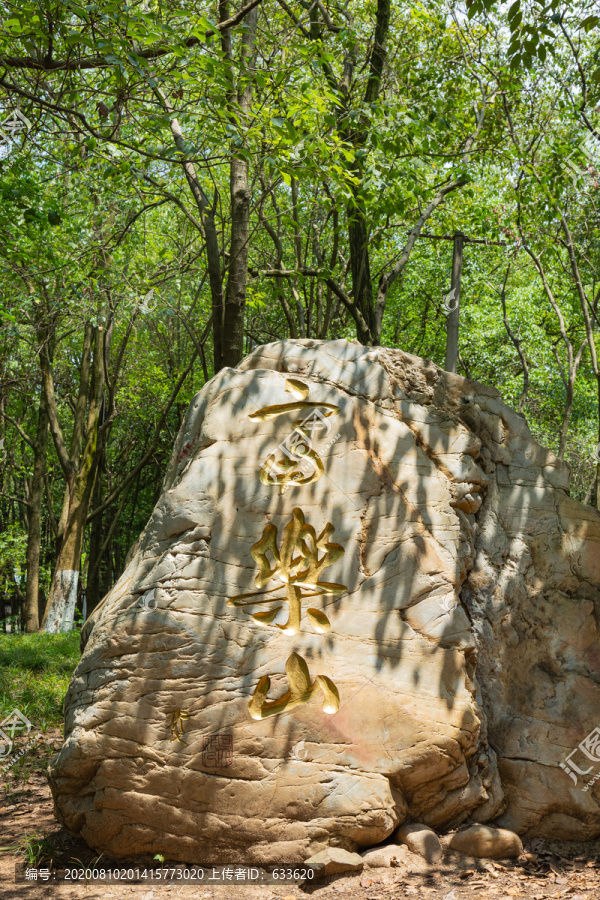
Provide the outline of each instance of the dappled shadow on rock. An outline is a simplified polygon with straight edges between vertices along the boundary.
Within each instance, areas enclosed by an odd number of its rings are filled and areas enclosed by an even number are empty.
[[[121,898],[132,894],[151,900],[174,893],[196,898],[263,900],[275,897],[309,897],[313,900],[330,897],[382,900],[392,897],[435,897],[459,900],[466,898],[497,900],[521,896],[538,900],[563,895],[580,900],[600,895],[600,842],[553,842],[534,840],[525,844],[526,856],[512,862],[489,862],[447,854],[441,864],[433,867],[406,851],[397,855],[410,862],[401,868],[367,869],[357,875],[332,877],[315,884],[279,887],[259,887],[229,885],[222,887],[135,884],[113,885],[59,884],[50,888],[39,883],[14,884],[15,863],[25,861],[25,856],[15,851],[0,853],[0,874],[3,900],[74,900],[78,898]],[[36,836],[44,852],[32,861],[37,867],[98,866],[122,870],[161,865],[150,857],[132,856],[115,859],[100,857],[80,839],[74,838],[52,821],[52,803],[44,775],[44,757],[41,753],[31,758],[26,780],[9,775],[2,785],[3,795],[0,818],[3,840],[14,847],[25,833],[32,839]],[[58,749],[62,740],[58,729],[51,729],[47,738]],[[165,868],[175,863],[167,858]]]
[[[594,726],[593,710],[600,707],[598,651],[600,516],[569,499],[566,465],[534,442],[523,419],[506,407],[497,392],[398,351],[366,348],[343,341],[283,341],[257,350],[236,370],[222,370],[192,401],[175,446],[160,499],[122,577],[84,627],[85,650],[66,699],[66,742],[51,766],[51,783],[59,821],[105,854],[160,853],[169,858],[198,862],[205,853],[227,853],[232,862],[299,862],[330,844],[352,850],[379,844],[406,818],[446,830],[467,819],[502,822],[520,832],[591,837],[600,832],[598,796],[575,788],[558,764]],[[285,552],[285,535],[304,522],[291,556]],[[323,413],[314,433],[301,423],[312,408]],[[300,627],[292,627],[290,588],[300,602]],[[314,578],[327,544],[341,548]],[[277,481],[283,471],[295,477],[283,492]],[[310,453],[297,449],[303,432]]]

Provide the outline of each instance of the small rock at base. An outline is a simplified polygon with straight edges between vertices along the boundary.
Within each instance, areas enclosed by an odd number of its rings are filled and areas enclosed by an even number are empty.
[[[396,866],[400,864],[403,855],[406,851],[403,847],[396,845],[384,845],[386,846],[377,847],[370,849],[360,854],[365,866],[371,868]]]
[[[305,866],[310,866],[314,868],[316,877],[321,877],[329,875],[362,870],[364,863],[360,855],[340,848],[330,847],[316,854],[305,861]]]
[[[481,824],[476,824],[457,832],[452,837],[449,843],[450,849],[473,857],[495,859],[516,858],[520,856],[523,851],[522,843],[518,835],[511,831]]]
[[[421,823],[413,823],[404,823],[396,830],[395,837],[398,841],[406,845],[410,851],[423,857],[428,863],[433,864],[440,861],[443,855],[443,851],[441,843],[435,832],[429,827]]]

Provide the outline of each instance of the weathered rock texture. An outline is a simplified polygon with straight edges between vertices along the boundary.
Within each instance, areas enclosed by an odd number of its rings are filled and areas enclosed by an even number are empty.
[[[449,843],[451,849],[467,856],[483,858],[499,859],[518,858],[524,850],[519,836],[508,830],[481,824],[474,824],[458,831],[453,835]]]
[[[599,720],[600,516],[569,497],[568,467],[534,441],[524,419],[505,406],[496,390],[444,372],[432,363],[393,350],[371,350],[349,342],[286,341],[259,348],[235,370],[222,370],[193,400],[179,434],[160,499],[123,575],[84,627],[85,650],[66,697],[65,744],[49,767],[57,819],[97,850],[114,855],[148,852],[186,861],[301,861],[331,845],[352,851],[382,842],[404,821],[416,820],[443,832],[466,821],[493,822],[522,834],[585,839],[600,835],[600,784],[585,793],[559,765]],[[270,406],[301,403],[304,399],[321,409],[310,450],[276,450],[311,409],[259,412]],[[265,479],[264,461],[279,463]],[[295,479],[283,492],[276,480]],[[279,567],[267,547],[281,551]]]
[[[364,865],[364,862],[361,856],[338,847],[330,847],[323,850],[306,860],[306,864],[314,868],[316,877],[320,877],[354,871],[354,872],[361,871]]]
[[[420,823],[405,823],[398,828],[395,834],[395,839],[407,846],[411,852],[419,854],[431,864],[438,862],[442,859],[443,853],[443,849],[437,834],[430,828]]]
[[[378,868],[383,867],[390,868],[399,866],[405,855],[408,847],[392,844],[385,844],[366,851],[360,854],[365,867],[370,868]]]

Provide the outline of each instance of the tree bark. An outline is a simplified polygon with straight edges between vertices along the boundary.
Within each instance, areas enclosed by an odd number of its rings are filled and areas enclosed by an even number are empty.
[[[101,512],[93,519],[89,541],[89,552],[86,587],[87,610],[88,617],[101,600],[101,572],[103,533],[103,516]],[[102,500],[102,473],[105,454],[99,462],[92,496],[92,507],[100,507]]]
[[[52,582],[49,599],[41,627],[49,634],[72,630],[78,588],[81,550],[87,510],[85,506],[86,495],[84,479],[78,477],[77,498],[70,507],[67,525]],[[83,487],[83,493],[79,492]]]
[[[361,314],[356,320],[358,341],[366,345],[380,344],[380,331],[377,327],[374,300],[373,286],[370,267],[369,236],[367,217],[359,186],[347,210],[349,247],[353,293],[353,303]],[[370,104],[376,102],[379,96],[381,78],[386,56],[386,43],[389,30],[391,0],[378,0],[376,20],[372,48],[369,61],[369,75],[363,102]],[[365,136],[359,128],[354,134],[353,144],[358,149],[365,144]]]
[[[225,297],[225,305],[222,341],[222,367],[235,367],[243,357],[243,346],[248,264],[250,224],[249,220],[250,204],[250,196],[248,176],[248,164],[246,160],[234,158],[230,163],[231,227],[230,262]]]
[[[463,257],[464,235],[458,231],[454,236],[452,270],[451,291],[450,298],[451,310],[447,317],[447,333],[445,363],[446,372],[456,373],[457,369],[459,342],[461,277]]]
[[[54,393],[54,385],[49,359],[44,348],[40,354],[45,392],[51,431],[67,483],[69,501],[65,527],[56,564],[47,605],[42,624],[42,628],[49,633],[71,630],[77,598],[81,551],[90,500],[101,449],[99,445],[99,426],[104,394],[104,380],[105,330],[96,327],[94,338],[93,368],[90,388],[87,393],[88,405],[87,422],[85,430],[85,444],[79,464],[68,455],[60,426]]]
[[[356,318],[357,337],[361,343],[368,346],[379,343],[380,335],[376,333],[375,322],[375,314],[373,298],[373,287],[370,268],[369,247],[369,236],[365,210],[360,203],[360,199],[356,196],[354,204],[349,204],[347,213],[348,221],[348,235],[352,282],[352,300],[361,315]]]
[[[566,394],[565,407],[563,411],[559,449],[557,454],[560,459],[564,459],[567,446],[570,424],[574,402],[575,386],[575,381],[584,350],[588,343],[584,340],[574,360],[573,357],[572,347],[569,343],[567,358],[568,362],[568,369],[567,374],[565,374],[557,349],[553,346],[553,351],[558,364],[559,370],[565,389]]]
[[[30,500],[30,515],[26,556],[26,568],[27,574],[24,607],[24,624],[26,632],[31,633],[40,631],[38,606],[42,508],[44,493],[44,481],[46,469],[48,434],[48,419],[45,395],[42,390],[39,404],[37,428],[34,453],[34,461]]]
[[[231,236],[229,268],[225,296],[222,339],[222,367],[235,367],[244,356],[244,331],[250,231],[250,207],[249,164],[246,156],[233,154],[230,163]],[[240,82],[237,92],[230,91],[229,102],[232,121],[244,124],[251,109],[253,90],[253,77],[251,71],[254,55],[258,13],[256,9],[247,15],[245,32],[242,39]],[[222,33],[222,42],[227,56],[231,59],[231,48],[228,31]],[[227,3],[220,2],[221,17],[227,13]]]

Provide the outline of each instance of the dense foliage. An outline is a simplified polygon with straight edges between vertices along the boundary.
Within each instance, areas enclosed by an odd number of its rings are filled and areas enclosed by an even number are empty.
[[[156,503],[176,432],[191,396],[221,367],[236,364],[251,347],[282,338],[342,338],[404,349],[445,365],[446,311],[455,233],[464,233],[458,372],[495,387],[525,415],[535,435],[572,465],[572,495],[599,506],[598,201],[600,182],[600,37],[596,4],[458,2],[386,0],[248,0],[190,3],[186,0],[115,0],[88,4],[10,0],[0,26],[0,357],[0,612],[31,631],[70,628],[77,608],[89,613],[123,570],[126,555]]]

